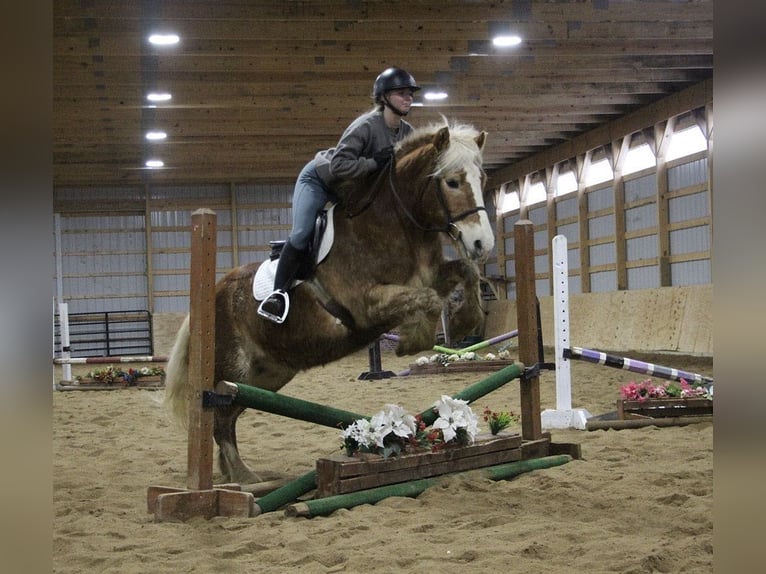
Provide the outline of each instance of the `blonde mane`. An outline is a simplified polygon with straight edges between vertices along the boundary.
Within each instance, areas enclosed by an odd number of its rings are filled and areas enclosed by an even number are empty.
[[[417,129],[406,138],[397,144],[396,155],[400,157],[424,145],[440,130],[447,126],[450,133],[450,146],[440,155],[436,169],[432,175],[436,176],[444,172],[448,172],[459,168],[469,161],[473,162],[481,168],[482,160],[482,154],[476,142],[480,132],[471,125],[457,122],[449,123],[447,119],[443,117],[443,123],[433,123]]]

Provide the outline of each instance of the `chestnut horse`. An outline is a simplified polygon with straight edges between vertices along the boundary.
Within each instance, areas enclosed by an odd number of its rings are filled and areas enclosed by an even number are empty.
[[[229,272],[216,286],[215,323],[215,381],[228,380],[277,392],[300,371],[331,362],[369,346],[383,334],[395,329],[399,332],[397,355],[413,354],[432,349],[444,302],[457,286],[464,285],[467,301],[450,317],[449,335],[457,341],[481,324],[484,316],[480,301],[477,262],[483,262],[494,247],[494,233],[483,202],[482,150],[486,135],[467,125],[446,123],[420,128],[396,145],[393,161],[375,182],[337,191],[340,197],[354,199],[354,205],[342,200],[332,213],[335,237],[331,250],[310,278],[291,289],[291,310],[284,324],[276,324],[257,315],[258,301],[253,295],[253,282],[259,263],[244,265]],[[248,483],[260,481],[238,454],[235,424],[244,407],[234,405],[215,408],[214,437],[219,447],[219,465],[227,481]],[[185,420],[191,385],[188,379],[189,316],[180,327],[167,367],[165,400],[178,418]],[[442,234],[450,236],[462,258],[448,261],[443,258]]]

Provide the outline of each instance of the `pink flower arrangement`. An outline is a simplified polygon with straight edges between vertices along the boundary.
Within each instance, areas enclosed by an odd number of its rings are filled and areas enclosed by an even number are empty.
[[[668,381],[655,385],[652,379],[647,378],[639,382],[631,382],[621,387],[621,398],[624,400],[631,400],[644,401],[650,399],[679,398],[694,398],[692,397],[712,399],[712,392],[702,385],[693,385],[683,379],[679,381]]]

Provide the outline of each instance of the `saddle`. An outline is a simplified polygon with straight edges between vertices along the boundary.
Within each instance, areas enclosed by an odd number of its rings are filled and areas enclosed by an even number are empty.
[[[310,242],[308,252],[297,273],[297,282],[309,281],[315,276],[316,268],[324,259],[330,251],[334,237],[333,212],[336,204],[327,204],[324,209],[319,212],[316,219],[313,236]],[[274,279],[280,253],[287,240],[274,240],[269,242],[271,250],[268,260],[263,262],[256,272],[253,282],[253,295],[258,300],[263,300],[273,291]]]

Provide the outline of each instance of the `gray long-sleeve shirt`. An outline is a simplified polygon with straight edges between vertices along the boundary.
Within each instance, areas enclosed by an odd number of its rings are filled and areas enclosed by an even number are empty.
[[[329,186],[342,179],[355,179],[373,172],[377,167],[376,163],[372,156],[377,152],[394,145],[413,131],[413,127],[403,119],[398,129],[394,130],[387,127],[382,111],[376,109],[366,113],[355,119],[346,129],[335,147],[318,152],[315,157],[316,170],[321,179]]]

